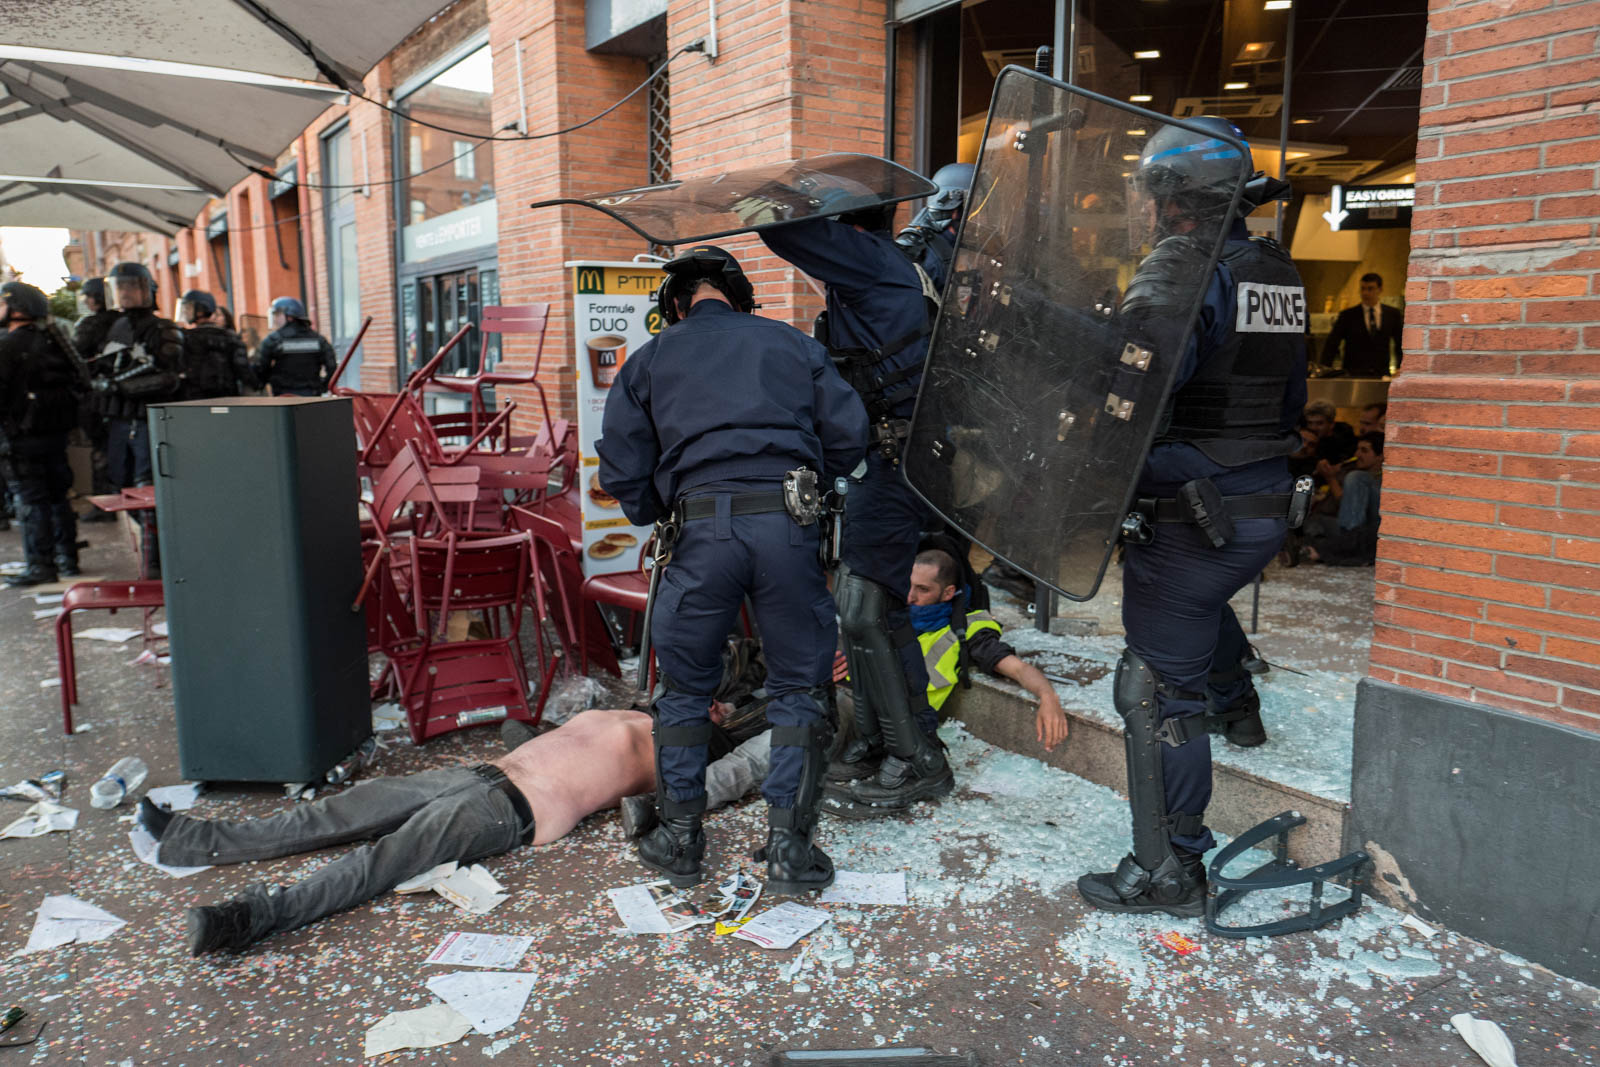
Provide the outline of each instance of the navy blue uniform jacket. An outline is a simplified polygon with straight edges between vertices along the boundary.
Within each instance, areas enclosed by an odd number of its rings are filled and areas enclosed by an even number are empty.
[[[634,524],[650,524],[665,514],[679,495],[698,486],[730,481],[781,481],[783,474],[804,464],[830,480],[849,473],[862,459],[868,443],[868,421],[862,401],[838,374],[821,345],[787,324],[737,311],[717,300],[703,300],[692,307],[687,317],[664,330],[625,361],[607,400],[598,446],[600,483]]]

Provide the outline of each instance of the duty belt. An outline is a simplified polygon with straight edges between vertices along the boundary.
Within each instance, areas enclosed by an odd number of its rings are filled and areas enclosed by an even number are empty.
[[[1227,515],[1234,519],[1267,518],[1284,518],[1288,516],[1290,504],[1294,497],[1292,493],[1235,495],[1221,497]],[[1133,507],[1144,514],[1147,520],[1157,523],[1194,523],[1195,518],[1188,502],[1178,498],[1138,498]]]
[[[784,495],[781,491],[730,494],[729,508],[731,516],[753,515],[787,511]],[[717,494],[686,499],[678,503],[682,520],[686,522],[716,517],[717,512]]]

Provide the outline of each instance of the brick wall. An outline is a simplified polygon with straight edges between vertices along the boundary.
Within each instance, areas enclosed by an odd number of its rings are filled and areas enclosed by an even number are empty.
[[[1431,0],[1407,304],[1406,364],[1391,393],[1371,675],[1378,679],[1600,732],[1600,244],[1598,240],[1600,143],[1600,0]]]

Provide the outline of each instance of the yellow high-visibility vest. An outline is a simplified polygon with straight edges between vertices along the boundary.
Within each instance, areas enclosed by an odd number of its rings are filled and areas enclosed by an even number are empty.
[[[941,629],[917,635],[929,678],[927,695],[931,706],[938,712],[959,681],[960,649],[957,634],[947,625]],[[967,614],[966,633],[969,639],[978,632],[987,629],[1000,633],[1003,629],[986,611],[972,611]]]

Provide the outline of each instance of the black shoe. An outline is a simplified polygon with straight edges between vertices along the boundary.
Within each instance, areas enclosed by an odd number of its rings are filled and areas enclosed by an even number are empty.
[[[834,865],[828,856],[813,844],[811,832],[769,826],[767,845],[752,852],[752,858],[767,865],[766,892],[784,895],[798,895],[819,891],[833,884],[835,877]]]
[[[30,566],[27,571],[7,577],[5,584],[12,588],[21,588],[53,583],[59,580],[55,570],[40,566]]]
[[[1087,903],[1102,910],[1124,913],[1164,913],[1181,918],[1199,918],[1205,913],[1206,881],[1203,860],[1199,854],[1173,853],[1153,872],[1141,867],[1132,855],[1125,856],[1115,872],[1086,874],[1077,880],[1078,893]]]
[[[147,797],[142,797],[137,808],[137,820],[151,835],[157,842],[161,841],[168,826],[175,816],[171,810],[157,805]]]
[[[830,762],[824,775],[824,781],[828,783],[848,783],[877,776],[885,754],[881,744],[873,744],[857,737],[844,747]]]
[[[1231,743],[1240,747],[1255,747],[1265,743],[1268,737],[1261,718],[1259,695],[1253,688],[1226,710],[1206,714],[1205,721],[1207,732],[1222,735]]]
[[[904,809],[916,801],[943,797],[954,790],[954,776],[941,747],[929,749],[924,755],[908,760],[892,755],[886,756],[875,779],[856,782],[851,788],[851,797],[855,802],[873,807],[894,810]]]
[[[191,955],[196,956],[214,952],[239,953],[251,946],[257,939],[251,935],[253,912],[249,903],[241,900],[229,900],[218,905],[194,907],[187,912],[188,944]]]
[[[900,814],[901,810],[884,807],[875,807],[856,801],[852,794],[852,783],[831,783],[825,786],[819,809],[821,813],[840,818],[855,820],[882,819]]]
[[[701,826],[701,814],[695,814],[665,818],[638,843],[638,857],[645,866],[664,875],[675,888],[686,888],[699,884],[703,877],[701,867],[705,849],[705,839]]]
[[[502,722],[500,729],[500,737],[503,745],[509,753],[539,735],[540,731],[530,723],[517,719],[507,719]]]
[[[654,830],[659,823],[659,817],[654,793],[622,797],[619,806],[622,827],[625,837],[630,840],[637,840]]]
[[[82,573],[77,560],[58,556],[56,560],[56,570],[59,578],[72,578],[81,577]]]
[[[980,576],[982,581],[989,585],[1000,589],[1028,603],[1033,603],[1037,597],[1037,587],[1033,581],[1016,569],[996,560]]]

